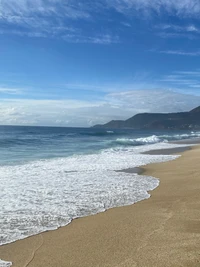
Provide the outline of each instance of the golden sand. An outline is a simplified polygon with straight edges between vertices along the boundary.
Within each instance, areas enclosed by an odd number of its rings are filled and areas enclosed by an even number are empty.
[[[66,267],[70,266],[77,267],[149,267],[176,267],[183,266],[200,267],[200,146],[183,153],[182,157],[174,161],[163,163],[149,165],[145,167],[145,174],[160,178],[160,186],[155,190],[151,192],[151,198],[140,202],[130,206],[111,209],[103,213],[75,220],[68,226],[25,239],[11,244],[0,247],[0,258],[4,260],[12,261],[16,267]]]

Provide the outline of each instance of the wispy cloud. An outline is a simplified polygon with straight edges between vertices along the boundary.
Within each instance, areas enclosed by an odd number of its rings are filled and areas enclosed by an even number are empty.
[[[174,71],[172,74],[164,76],[162,79],[159,80],[163,83],[165,83],[169,86],[178,88],[186,90],[187,89],[189,93],[190,91],[194,93],[193,89],[200,89],[200,71],[196,70],[194,71]]]
[[[23,90],[18,88],[11,88],[5,87],[1,86],[3,87],[0,86],[0,94],[5,94],[18,95],[23,93]]]
[[[157,35],[158,36],[162,38],[168,39],[171,38],[179,38],[179,39],[181,38],[193,40],[198,38],[198,36],[188,32],[188,33],[181,32],[183,33],[177,32],[158,32]]]
[[[120,39],[119,36],[114,36],[109,34],[105,34],[90,36],[83,35],[77,34],[65,34],[67,35],[63,35],[62,38],[63,39],[68,42],[73,43],[87,43],[100,44],[104,44],[106,45],[116,43],[120,43]]]
[[[91,16],[84,7],[83,2],[82,4],[75,0],[75,1],[70,0],[66,1],[60,0],[39,0],[35,1],[25,0],[17,0],[19,1],[12,0],[6,1],[8,0],[1,0],[0,7],[0,17],[10,22],[21,23],[32,24],[33,21],[37,21],[36,18],[47,18],[53,15],[57,17],[62,17],[76,19],[83,18],[87,18]],[[46,23],[45,19],[43,22]]]
[[[90,126],[97,123],[103,123],[112,118],[125,117],[129,115],[128,111],[124,111],[122,116],[122,111],[118,106],[118,109],[110,103],[106,103],[106,101],[100,101],[91,103],[91,101],[67,100],[43,100],[21,99],[2,99],[0,102],[0,124],[17,125],[46,125],[69,126]]]
[[[168,50],[164,51],[156,51],[160,53],[175,55],[184,56],[200,56],[200,51],[190,51],[174,50]]]
[[[174,73],[179,75],[188,76],[195,76],[200,77],[200,70],[195,70],[197,71],[175,71]]]
[[[91,34],[88,36],[83,33],[82,23],[79,23],[79,28],[77,28],[76,21],[90,21],[90,23],[94,23],[95,21],[103,18],[105,14],[108,18],[108,12],[114,10],[121,13],[127,17],[120,22],[125,28],[130,28],[131,24],[129,22],[128,18],[138,16],[145,18],[156,12],[158,16],[161,16],[164,11],[180,17],[192,17],[200,15],[200,3],[195,0],[139,0],[95,0],[91,2],[90,0],[81,1],[75,0],[19,0],[0,0],[0,14],[1,34],[13,34],[32,37],[61,37],[68,41],[85,42],[89,42],[97,44],[102,44],[117,43],[118,41],[116,34],[106,33],[103,30],[95,36]],[[162,25],[163,30],[177,31],[169,33],[163,33],[163,37],[175,37],[175,34],[183,34],[184,31],[191,34],[195,34],[199,32],[199,28],[192,24],[183,27],[176,25]]]
[[[188,95],[181,93],[179,93],[173,90],[157,89],[152,89],[150,90],[136,90],[124,92],[115,93],[108,95],[114,99],[120,101],[121,105],[123,102],[124,108],[132,108],[132,113],[135,109],[135,113],[142,112],[164,112],[185,111],[191,109],[194,105],[199,105],[200,100],[200,96]]]
[[[35,1],[25,0],[21,0],[17,1],[13,0],[0,0],[0,26],[1,24],[0,34],[23,36],[38,38],[57,38],[73,43],[83,43],[104,44],[119,43],[119,37],[111,33],[109,34],[103,31],[92,33],[94,32],[85,33],[80,22],[80,20],[89,20],[92,24],[92,17],[96,11],[103,8],[97,3],[91,6],[90,1],[82,2],[75,0],[74,1],[70,0],[66,1],[62,0],[39,0]],[[75,22],[79,20],[78,26]]]
[[[65,35],[73,32],[77,32],[78,29],[69,25],[69,20],[78,20],[82,19],[86,20],[90,18],[90,14],[84,6],[82,2],[80,5],[76,0],[75,2],[71,0],[66,1],[60,0],[39,0],[35,1],[25,0],[17,0],[19,1],[11,0],[0,0],[0,14],[1,34],[13,34],[21,36],[38,37],[56,37]]]
[[[103,86],[92,84],[94,85],[88,84],[82,84],[82,83],[80,84],[76,83],[72,84],[68,83],[69,84],[64,84],[64,88],[68,89],[69,90],[75,90],[79,91],[78,90],[84,91],[99,92],[97,91],[102,92],[108,92],[113,90],[114,89],[113,86],[109,86],[107,85]]]
[[[191,32],[195,32],[199,33],[200,31],[199,27],[198,29],[195,25],[190,25],[186,27],[186,31]]]
[[[1,0],[0,5],[0,17],[5,19],[9,22],[18,22],[22,21],[28,23],[36,16],[39,18],[39,16],[46,17],[53,15],[57,17],[62,17],[74,19],[84,19],[92,17],[92,13],[95,11],[102,11],[111,8],[115,9],[120,12],[124,13],[136,11],[148,13],[152,11],[157,11],[159,15],[163,10],[174,13],[177,15],[183,15],[187,16],[198,15],[200,14],[200,3],[195,0],[153,0],[101,0],[92,2],[88,0],[83,1],[73,0],[39,0],[35,1],[27,0]]]
[[[198,16],[200,13],[200,2],[195,0],[175,0],[177,1],[171,0],[153,0],[155,1],[149,0],[107,0],[108,4],[122,13],[137,12],[145,14],[148,16],[152,14],[152,12],[157,12],[158,15],[162,14],[163,11],[166,11],[177,16],[183,17],[187,17]]]
[[[188,25],[182,25],[166,24],[162,24],[160,25],[156,25],[155,28],[158,29],[167,31],[172,30],[176,32],[192,32],[199,33],[200,31],[200,29],[196,26],[192,24]]]
[[[158,32],[157,31],[157,35],[163,38],[183,38],[194,39],[199,38],[200,30],[200,28],[193,24],[185,25],[166,24],[159,24],[161,25],[156,25],[155,28]]]

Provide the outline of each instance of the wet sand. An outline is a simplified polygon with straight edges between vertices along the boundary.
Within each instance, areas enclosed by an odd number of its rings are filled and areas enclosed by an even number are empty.
[[[180,144],[200,144],[200,138],[194,138],[190,139],[187,139],[177,140],[169,143]]]
[[[142,201],[130,206],[111,209],[103,213],[75,220],[69,225],[54,231],[48,232],[35,236],[4,246],[0,247],[0,258],[6,260],[14,262],[14,267],[66,267],[70,266],[77,267],[167,267],[185,267],[189,266],[194,267],[200,266],[200,156],[200,145],[188,151],[183,152],[183,156],[174,161],[149,165],[144,168],[144,175],[150,175],[160,179],[160,186],[151,192],[151,198],[147,200]]]
[[[184,152],[188,150],[191,150],[191,147],[189,146],[185,146],[187,147],[178,147],[174,148],[162,149],[152,150],[144,152],[141,154],[156,155],[167,155],[176,154],[180,155],[183,151]]]

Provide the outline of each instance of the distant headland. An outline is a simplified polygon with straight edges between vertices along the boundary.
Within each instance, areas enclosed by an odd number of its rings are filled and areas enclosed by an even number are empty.
[[[105,124],[101,124],[93,126],[95,128],[101,128],[120,129],[124,128],[135,129],[155,129],[162,130],[160,129],[169,130],[200,130],[200,106],[188,112],[168,113],[145,113],[137,114],[134,116],[126,120],[113,120]]]

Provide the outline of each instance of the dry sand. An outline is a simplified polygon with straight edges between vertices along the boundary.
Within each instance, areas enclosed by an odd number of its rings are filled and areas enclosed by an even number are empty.
[[[151,193],[151,198],[130,206],[111,209],[104,213],[75,220],[69,225],[54,231],[48,232],[16,242],[12,244],[0,247],[0,258],[14,262],[13,266],[20,267],[66,267],[70,266],[77,267],[106,267],[110,266],[115,267],[158,267],[200,266],[200,146],[183,153],[182,157],[174,161],[160,164],[151,164],[145,168],[145,174],[160,178],[160,186]]]

